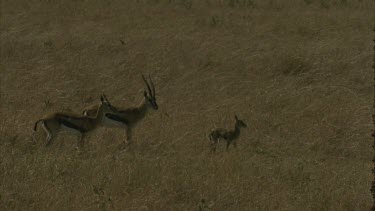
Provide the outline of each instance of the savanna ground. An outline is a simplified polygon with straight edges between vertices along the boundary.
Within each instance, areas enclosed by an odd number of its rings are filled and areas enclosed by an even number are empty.
[[[194,210],[201,206],[213,210],[369,210],[372,204],[370,189],[372,178],[371,118],[373,89],[372,55],[373,1],[270,0],[266,1],[206,0],[71,1],[43,0],[3,0],[1,4],[1,47],[0,210],[7,210]],[[34,122],[46,114],[58,111],[69,111],[79,113],[87,106],[98,103],[100,94],[104,92],[114,106],[131,106],[139,103],[144,87],[140,73],[151,74],[156,87],[157,98],[160,109],[152,112],[135,130],[133,144],[122,150],[117,147],[124,139],[124,130],[100,128],[87,136],[85,148],[81,150],[76,149],[77,137],[69,135],[60,135],[49,148],[41,146],[45,137],[41,129],[36,135],[38,142],[34,143],[31,138]],[[233,148],[226,152],[222,142],[216,154],[209,154],[208,132],[215,127],[233,127],[235,113],[250,126],[242,132],[237,149]]]

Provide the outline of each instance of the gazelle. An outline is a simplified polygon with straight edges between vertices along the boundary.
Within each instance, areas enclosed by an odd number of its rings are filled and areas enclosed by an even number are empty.
[[[86,116],[95,117],[97,115],[99,107],[101,106],[101,103],[97,104],[95,104],[83,110],[82,115]],[[104,94],[102,94],[101,99],[102,97],[105,102],[109,102],[107,98]],[[116,111],[117,113],[117,109],[115,107],[110,104],[111,106],[112,111]]]
[[[82,147],[83,143],[84,134],[97,128],[97,127],[102,121],[104,117],[106,112],[116,112],[117,110],[111,106],[111,105],[104,95],[101,96],[101,102],[98,106],[97,112],[94,117],[79,115],[72,113],[67,113],[63,112],[55,113],[50,114],[39,120],[35,122],[34,129],[34,133],[36,132],[38,123],[41,122],[44,130],[47,136],[46,138],[45,145],[46,147],[50,145],[54,137],[59,133],[63,131],[67,131],[80,136],[79,141]]]
[[[131,140],[132,136],[132,128],[145,117],[150,109],[158,110],[158,106],[156,100],[155,92],[155,88],[153,82],[149,76],[150,84],[148,83],[143,74],[142,73],[142,78],[145,83],[148,91],[144,90],[144,95],[142,100],[138,106],[134,107],[124,108],[120,108],[116,107],[117,111],[115,112],[106,113],[102,123],[104,126],[111,127],[115,127],[124,128],[126,131],[126,136],[125,143],[127,143]],[[83,112],[84,115],[90,116],[94,115],[96,111],[95,112],[96,106],[85,110]]]
[[[245,122],[241,120],[240,121],[236,115],[235,116],[235,120],[236,120],[234,129],[233,130],[229,130],[221,128],[213,129],[209,135],[210,142],[211,140],[212,151],[216,151],[216,146],[220,139],[222,139],[226,140],[227,143],[226,148],[228,150],[229,145],[233,142],[234,147],[236,147],[236,140],[239,138],[240,134],[240,129],[242,128],[246,128],[247,126]]]

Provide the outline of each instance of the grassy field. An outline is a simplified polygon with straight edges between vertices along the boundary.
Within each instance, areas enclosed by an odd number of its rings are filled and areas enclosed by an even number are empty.
[[[0,210],[198,210],[199,205],[206,210],[369,210],[373,202],[370,194],[372,159],[371,119],[373,96],[372,46],[374,17],[372,1],[254,0],[155,0],[111,1],[97,0],[83,1],[63,0],[2,0],[1,5],[1,94],[0,142]],[[37,143],[32,140],[34,122],[49,113],[59,111],[81,112],[86,107],[99,102],[99,96],[103,91],[114,106],[136,106],[143,97],[144,86],[140,73],[150,74],[155,84],[159,109],[150,113],[134,130],[133,143],[129,148],[119,149],[119,145],[124,139],[124,130],[114,128],[100,128],[87,136],[85,148],[77,151],[77,138],[68,134],[59,136],[49,148],[42,146],[45,137],[41,129],[36,135]],[[235,113],[249,125],[242,133],[237,146],[226,153],[224,143],[220,144],[215,154],[210,153],[207,135],[215,127],[233,128]]]

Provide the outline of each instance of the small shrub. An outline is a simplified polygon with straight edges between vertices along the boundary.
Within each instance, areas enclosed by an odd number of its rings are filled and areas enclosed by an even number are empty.
[[[245,6],[248,7],[250,7],[255,8],[256,6],[253,0],[246,0],[245,2]]]
[[[190,9],[192,8],[192,3],[193,5],[192,0],[183,0],[182,3],[183,4],[185,8]]]
[[[304,3],[307,5],[311,5],[313,2],[313,0],[304,0]]]
[[[228,6],[229,5],[231,7],[235,7],[237,2],[237,0],[229,0]]]
[[[330,7],[329,1],[327,0],[320,0],[320,7],[325,9],[329,9]]]
[[[284,75],[296,75],[308,72],[311,68],[309,63],[307,61],[300,58],[292,57],[284,57],[286,58],[282,58],[276,69],[276,70]]]
[[[213,27],[217,26],[219,21],[217,16],[211,16],[211,26]]]

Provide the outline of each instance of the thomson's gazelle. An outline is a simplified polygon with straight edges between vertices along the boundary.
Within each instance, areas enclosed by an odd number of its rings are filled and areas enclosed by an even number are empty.
[[[87,108],[86,107],[82,113],[82,115],[86,116],[95,117],[97,114],[99,108],[101,104],[100,102],[99,104],[95,104]],[[104,101],[109,102],[105,95],[103,93],[101,97],[102,99],[103,97]],[[115,107],[111,105],[111,107],[112,111],[116,111],[117,113],[117,111]]]
[[[216,146],[220,139],[222,139],[226,140],[227,143],[226,148],[228,150],[229,145],[233,142],[234,147],[236,147],[236,141],[239,137],[240,133],[240,128],[246,128],[247,126],[241,119],[240,121],[236,115],[235,116],[235,120],[236,120],[235,124],[235,128],[233,130],[229,130],[221,128],[213,129],[209,135],[210,142],[211,140],[212,151],[216,151]]]
[[[107,100],[103,94],[101,97],[101,102],[98,106],[97,112],[96,112],[94,117],[79,115],[72,113],[58,112],[60,113],[52,113],[37,121],[34,126],[34,132],[36,132],[38,123],[41,122],[44,130],[47,136],[46,139],[45,146],[49,146],[51,144],[52,140],[58,133],[63,131],[67,131],[80,136],[79,141],[80,144],[83,145],[83,138],[84,134],[95,129],[102,121],[106,112],[114,112],[116,111]]]
[[[126,129],[126,138],[125,143],[131,140],[132,134],[132,128],[141,120],[146,116],[149,109],[158,110],[158,106],[156,102],[155,91],[155,87],[150,77],[150,85],[142,74],[142,78],[147,88],[147,92],[145,89],[143,99],[137,107],[124,108],[120,108],[116,107],[117,111],[115,112],[106,113],[102,123],[104,126],[111,127],[118,127]],[[82,113],[85,115],[90,116],[94,115],[96,111],[95,112],[96,107],[94,107],[87,109]]]

